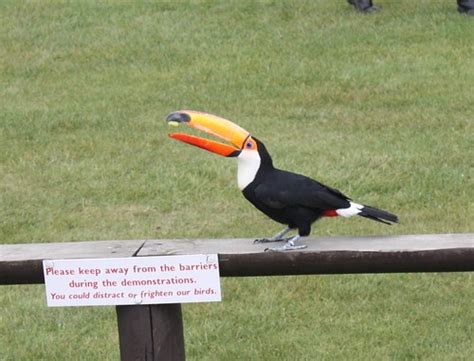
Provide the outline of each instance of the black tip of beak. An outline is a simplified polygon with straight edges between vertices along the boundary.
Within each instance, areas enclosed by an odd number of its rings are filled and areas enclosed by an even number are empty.
[[[172,112],[166,117],[166,121],[169,122],[188,122],[192,119],[191,118],[187,113],[179,112]]]

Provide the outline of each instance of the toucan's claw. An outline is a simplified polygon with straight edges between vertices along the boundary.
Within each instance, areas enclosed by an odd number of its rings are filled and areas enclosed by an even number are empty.
[[[306,245],[296,245],[295,242],[301,237],[298,235],[296,235],[286,240],[288,241],[282,246],[273,248],[268,248],[264,250],[267,251],[279,251],[279,252],[291,250],[296,250],[303,249],[307,247]]]
[[[292,239],[293,239],[293,237],[275,238],[271,237],[273,238],[269,238],[255,239],[253,243],[256,244],[262,243],[279,242],[287,242]]]
[[[260,239],[255,239],[253,243],[256,244],[263,243],[278,242],[285,241],[288,239],[279,239],[267,238],[264,238]]]
[[[305,245],[296,245],[292,244],[289,242],[288,242],[283,245],[283,246],[271,248],[267,248],[263,251],[268,252],[272,252],[270,251],[279,252],[283,252],[293,250],[298,250],[307,248],[307,246]]]
[[[256,239],[254,240],[254,244],[259,243],[278,242],[284,241],[286,242],[290,240],[295,240],[294,237],[295,236],[291,237],[284,238],[283,236],[288,233],[291,229],[290,227],[286,227],[286,228],[272,237],[270,238]]]

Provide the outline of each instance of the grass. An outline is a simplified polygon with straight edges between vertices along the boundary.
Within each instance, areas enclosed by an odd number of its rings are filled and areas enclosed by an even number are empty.
[[[198,1],[125,4],[121,2],[23,2],[5,1],[0,4],[0,100],[0,243],[22,243],[80,240],[266,236],[281,228],[250,207],[236,189],[234,163],[168,140],[164,115],[180,108],[205,110],[234,120],[266,143],[278,167],[310,175],[351,195],[355,200],[393,211],[401,217],[401,224],[390,228],[362,219],[324,220],[314,226],[313,235],[351,235],[474,232],[474,171],[472,85],[474,81],[472,19],[457,14],[454,1],[380,2],[384,11],[366,17],[356,13],[344,1]],[[470,274],[418,274],[400,275],[330,276],[223,279],[224,302],[184,306],[187,355],[190,360],[291,360],[469,360],[474,352],[474,280]],[[118,356],[114,308],[47,309],[42,286],[3,286],[0,295],[0,360],[117,360]]]

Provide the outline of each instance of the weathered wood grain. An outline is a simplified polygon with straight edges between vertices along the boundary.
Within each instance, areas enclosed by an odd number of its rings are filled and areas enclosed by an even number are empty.
[[[360,252],[404,252],[436,250],[458,248],[474,248],[474,234],[425,234],[421,235],[366,236],[360,237],[328,237],[301,239],[297,244],[307,244],[308,248],[297,251],[287,252],[287,254],[343,251]],[[225,254],[241,254],[260,253],[269,247],[273,247],[281,243],[254,244],[252,239],[187,239],[183,240],[177,239],[164,239],[160,240],[148,240],[140,250],[138,256],[185,254],[214,253]]]
[[[144,244],[145,240],[127,240],[119,241],[114,240],[110,241],[88,241],[72,242],[50,243],[38,243],[6,245],[0,245],[0,284],[30,284],[43,283],[44,281],[42,266],[42,261],[46,259],[68,259],[91,258],[105,258],[128,257],[133,256],[140,248]]]
[[[408,235],[357,237],[330,237],[307,239],[303,241],[308,247],[300,251],[284,252],[264,252],[264,249],[274,244],[253,244],[252,240],[244,239],[207,240],[203,239],[189,240],[169,240],[147,241],[137,255],[141,256],[163,254],[169,255],[219,253],[220,276],[238,277],[243,276],[295,275],[306,274],[388,273],[401,272],[449,272],[474,271],[474,234],[433,234],[431,235]]]
[[[159,305],[148,305],[116,306],[119,335],[121,361],[149,360],[158,360],[181,361],[185,359],[185,354],[184,337],[182,316],[180,304],[163,304]]]

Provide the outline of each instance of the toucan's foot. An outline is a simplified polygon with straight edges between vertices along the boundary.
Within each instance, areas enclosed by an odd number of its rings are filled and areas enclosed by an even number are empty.
[[[282,252],[286,251],[303,249],[307,247],[306,245],[293,245],[289,243],[285,243],[283,246],[277,247],[267,248],[266,247],[265,252],[271,251]]]
[[[254,244],[259,243],[278,242],[283,241],[287,241],[291,239],[292,237],[287,238],[283,238],[284,235],[288,233],[291,229],[290,227],[286,227],[286,228],[272,237],[270,238],[255,239],[254,242]]]
[[[262,243],[277,242],[284,241],[287,239],[281,239],[267,238],[264,238],[260,239],[255,239],[253,243],[256,244]]]
[[[276,238],[273,237],[271,238],[255,239],[253,243],[256,244],[262,243],[279,242],[288,242],[288,241],[293,239],[294,237]]]
[[[307,247],[306,245],[296,245],[295,242],[298,238],[299,240],[299,236],[295,236],[295,237],[290,238],[284,245],[279,247],[269,248],[265,249],[265,251],[275,251],[280,252],[292,250],[296,250],[303,249]]]

